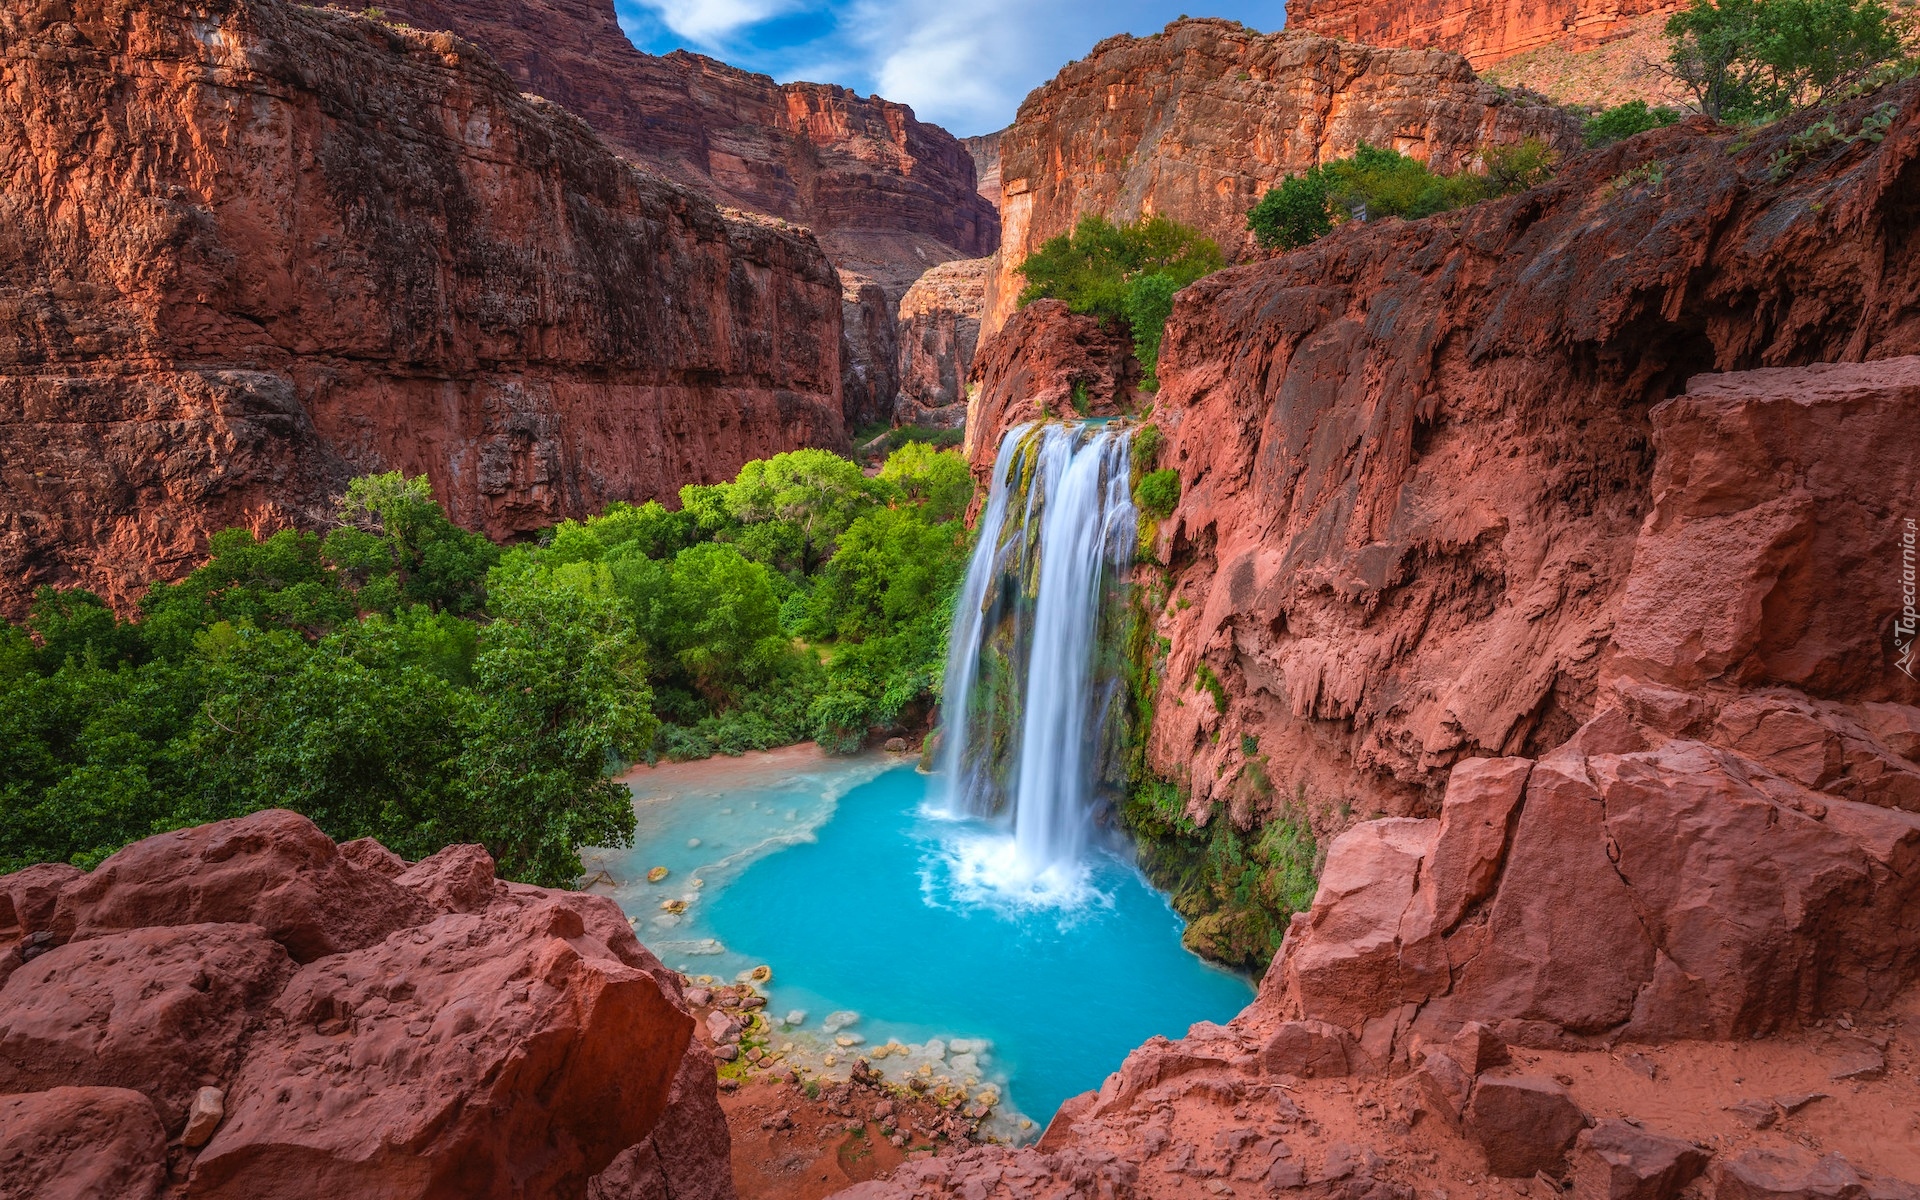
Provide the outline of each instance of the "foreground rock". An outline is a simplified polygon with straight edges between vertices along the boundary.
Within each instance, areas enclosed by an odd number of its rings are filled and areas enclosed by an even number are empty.
[[[0,990],[0,1094],[0,1109],[9,1113],[0,1156],[35,1178],[79,1180],[68,1193],[51,1182],[13,1195],[181,1195],[191,1197],[537,1197],[591,1194],[605,1200],[677,1195],[726,1200],[733,1195],[711,1057],[696,1041],[677,977],[644,950],[611,900],[499,882],[479,847],[454,847],[389,878],[375,847],[357,844],[351,858],[293,813],[268,812],[138,842],[64,884],[57,898],[53,948],[28,959],[25,927],[0,928],[0,953],[17,964]],[[81,1130],[92,1147],[84,1169],[60,1167]],[[87,1191],[93,1177],[122,1190]]]
[[[470,43],[335,10],[264,0],[220,0],[213,4],[80,2],[0,10],[0,160],[13,204],[0,257],[0,612],[17,613],[38,584],[84,584],[125,605],[149,582],[195,566],[210,530],[323,524],[352,474],[391,469],[427,474],[456,521],[500,537],[732,475],[745,460],[804,445],[843,446],[840,282],[815,239],[783,223],[725,215],[701,194],[622,163],[576,117],[533,97]],[[66,169],[77,145],[87,145],[85,173]]]

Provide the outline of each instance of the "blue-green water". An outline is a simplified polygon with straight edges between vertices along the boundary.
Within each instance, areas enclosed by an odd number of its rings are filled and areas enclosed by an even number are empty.
[[[794,1032],[815,1035],[830,1053],[833,1034],[862,1036],[861,1053],[890,1041],[939,1047],[959,1039],[975,1053],[933,1060],[936,1069],[1001,1087],[1011,1105],[1041,1125],[1064,1098],[1098,1086],[1132,1048],[1155,1033],[1178,1037],[1195,1021],[1229,1019],[1252,998],[1251,982],[1201,961],[1180,947],[1181,920],[1123,855],[1095,848],[1074,876],[999,888],[1011,835],[987,822],[948,819],[929,810],[929,778],[904,765],[816,761],[798,768],[730,779],[718,790],[679,788],[654,796],[635,783],[641,826],[634,850],[600,857],[644,940],[676,969],[728,979],[759,962],[773,966],[768,1013],[806,1012]],[[821,1028],[835,1012],[860,1015],[848,1030]],[[672,872],[660,885],[645,884],[645,870],[660,864]],[[662,912],[660,902],[686,900],[685,914]]]

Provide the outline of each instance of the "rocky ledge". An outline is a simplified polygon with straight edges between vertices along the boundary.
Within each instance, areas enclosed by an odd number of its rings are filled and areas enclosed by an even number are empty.
[[[338,846],[300,815],[274,810],[152,838],[122,849],[91,872],[47,864],[0,878],[0,1195],[41,1197],[514,1198],[585,1195],[595,1200],[732,1199],[728,1132],[716,1097],[714,1059],[695,1034],[679,978],[645,950],[612,900],[499,881],[483,848],[457,845],[411,866],[369,839]]]

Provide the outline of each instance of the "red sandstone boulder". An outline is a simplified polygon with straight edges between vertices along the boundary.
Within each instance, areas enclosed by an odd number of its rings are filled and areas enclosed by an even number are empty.
[[[1448,1125],[1458,1124],[1468,1103],[1474,1083],[1474,1076],[1449,1054],[1440,1051],[1426,1053],[1417,1069],[1395,1084],[1396,1101],[1411,1123],[1429,1115],[1435,1116]]]
[[[57,940],[51,929],[58,894],[65,885],[84,873],[67,864],[37,864],[0,878],[0,986],[4,985],[10,974],[22,964],[52,949]]]
[[[65,944],[19,968],[0,990],[0,1091],[31,1091],[66,1084],[138,1089],[150,1098],[169,1134],[178,1134],[198,1088],[224,1085],[241,1059],[244,1042],[295,967],[285,951],[255,925],[200,924],[138,929]]]
[[[159,1195],[166,1180],[166,1136],[150,1102],[139,1092],[120,1088],[63,1086],[24,1094],[0,1095],[0,1200],[148,1200]]]
[[[573,904],[533,901],[520,894],[476,914],[448,914],[377,945],[324,957],[299,971],[274,1005],[283,1024],[257,1038],[227,1095],[227,1118],[194,1167],[191,1186],[195,1197],[272,1198],[346,1194],[369,1200],[433,1197],[479,1200],[580,1191],[623,1150],[646,1139],[665,1113],[691,1037],[692,1022],[649,974],[628,965],[589,930]]]
[[[1799,1148],[1755,1147],[1714,1160],[1711,1172],[1715,1200],[1866,1200],[1870,1197],[1893,1197],[1912,1190],[1891,1180],[1889,1188],[1874,1187],[1842,1156],[1834,1152],[1818,1158]]]
[[[299,962],[369,945],[430,915],[428,905],[379,873],[361,870],[343,857],[334,843],[305,817],[283,810],[269,810],[238,818],[160,835],[129,845],[62,890],[53,924],[62,939],[81,939],[140,927],[202,923],[247,923],[261,926]]]
[[[1418,865],[1432,849],[1440,824],[1430,820],[1392,819],[1362,823],[1339,837],[1329,849],[1304,937],[1288,936],[1283,971],[1303,1015],[1355,1029],[1367,1018],[1404,1000],[1421,999],[1438,987],[1446,964],[1419,953],[1403,954],[1402,927],[1431,932],[1432,920],[1411,912]]]
[[[673,1082],[665,1112],[645,1139],[621,1153],[587,1185],[587,1200],[735,1200],[736,1194],[730,1163],[731,1139],[715,1086],[715,1063],[710,1053],[696,1040],[690,1043]]]
[[[405,860],[372,837],[365,837],[338,844],[343,858],[358,867],[389,878],[394,878],[406,871],[408,866]]]
[[[1580,1133],[1571,1159],[1575,1200],[1671,1200],[1706,1167],[1708,1153],[1690,1142],[1653,1133],[1622,1120],[1609,1118]]]
[[[1568,1149],[1589,1121],[1564,1087],[1551,1080],[1525,1076],[1505,1078],[1481,1078],[1464,1113],[1465,1126],[1486,1153],[1489,1173],[1504,1177],[1530,1177],[1540,1172],[1558,1174]]]
[[[475,912],[485,908],[496,893],[495,863],[484,847],[477,845],[457,845],[447,847],[394,876],[394,882],[417,895],[437,912]]]
[[[1269,1073],[1294,1075],[1304,1078],[1345,1076],[1353,1072],[1363,1056],[1357,1043],[1346,1030],[1322,1021],[1305,1020],[1284,1022],[1273,1031],[1259,1051],[1261,1065]]]
[[[1422,888],[1429,891],[1434,932],[1451,931],[1468,909],[1490,895],[1511,833],[1511,826],[1533,765],[1530,759],[1510,757],[1497,759],[1471,758],[1457,765],[1449,776],[1433,851],[1428,858]]]

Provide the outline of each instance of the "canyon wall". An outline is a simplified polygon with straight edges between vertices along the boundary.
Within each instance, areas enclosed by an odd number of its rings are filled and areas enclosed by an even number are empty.
[[[711,195],[723,205],[779,217],[811,228],[843,277],[844,417],[850,430],[889,418],[898,388],[893,313],[912,281],[934,264],[990,254],[999,243],[996,203],[976,190],[974,156],[942,128],[917,120],[910,107],[832,84],[784,83],[682,50],[658,57],[635,50],[620,27],[611,0],[401,0],[388,11],[419,27],[451,30],[489,50],[521,87],[575,112],[622,155]]]
[[[1209,277],[1179,294],[1152,411],[1183,492],[1137,576],[1151,623],[1151,767],[1180,784],[1195,822],[1307,822],[1326,851],[1309,909],[1295,914],[1253,1005],[1234,1019],[1143,1044],[1098,1089],[1066,1101],[1035,1147],[989,1147],[909,1165],[846,1200],[1258,1194],[1353,1200],[1517,1193],[1658,1200],[1920,1195],[1920,684],[1913,679],[1913,548],[1920,539],[1920,255],[1920,83],[1739,135],[1698,122],[1576,158],[1550,186],[1430,220],[1347,226],[1302,250]],[[1059,348],[1077,329],[1072,314],[1045,302],[1023,310],[982,357],[987,378],[1078,369]],[[1886,138],[1805,145],[1816,119],[1856,132],[1875,113],[1892,118]],[[976,464],[992,456],[993,426],[974,430]]]
[[[985,290],[992,266],[991,258],[955,261],[929,270],[904,295],[898,309],[898,392],[892,416],[896,425],[920,425],[938,428],[959,428],[967,420],[967,382],[978,345]]]
[[[1160,534],[1174,597],[1159,626],[1171,643],[1153,731],[1154,766],[1189,783],[1196,814],[1218,799],[1243,811],[1266,801],[1249,793],[1246,766],[1261,755],[1275,795],[1366,816],[1431,814],[1453,763],[1479,755],[1539,756],[1607,707],[1602,677],[1622,651],[1629,571],[1657,496],[1654,407],[1704,372],[1889,357],[1920,351],[1914,216],[1920,201],[1920,88],[1908,86],[1833,114],[1854,129],[1880,104],[1896,116],[1884,142],[1833,143],[1776,181],[1768,160],[1786,151],[1797,122],[1768,128],[1743,147],[1703,125],[1678,127],[1573,159],[1548,186],[1429,220],[1345,226],[1301,251],[1211,277],[1182,292],[1168,327],[1156,412],[1185,492]],[[1765,646],[1717,664],[1728,685],[1794,687],[1819,700],[1916,702],[1913,680],[1891,668],[1892,580],[1869,574],[1891,549],[1903,475],[1850,453],[1863,472],[1847,487],[1878,495],[1887,524],[1861,524],[1854,553],[1817,560],[1812,532],[1784,534],[1772,582],[1743,584],[1765,610]],[[1203,661],[1225,688],[1219,706],[1191,692]]]
[[[1372,45],[1441,49],[1463,54],[1476,68],[1483,68],[1520,54],[1552,46],[1570,52],[1586,51],[1635,32],[1649,16],[1662,17],[1687,6],[1683,0],[1554,0],[1550,3],[1523,5],[1507,0],[1417,0],[1411,3],[1386,3],[1381,0],[1289,0],[1286,26],[1296,31]]]
[[[610,0],[402,0],[387,11],[422,28],[450,30],[477,43],[496,58],[524,91],[535,92],[577,114],[622,155],[706,191],[721,203],[811,226],[835,262],[901,288],[936,261],[990,254],[997,241],[997,213],[975,190],[973,158],[952,134],[915,118],[910,107],[833,85],[797,82],[786,84],[684,50],[658,57],[635,50],[621,29]]]
[[[1203,230],[1235,261],[1254,252],[1245,214],[1269,187],[1324,160],[1349,154],[1361,142],[1392,147],[1447,171],[1470,167],[1484,147],[1513,144],[1538,136],[1567,151],[1578,147],[1578,121],[1536,98],[1510,94],[1478,80],[1465,60],[1453,52],[1377,48],[1285,32],[1261,35],[1231,21],[1179,20],[1155,36],[1108,38],[1025,100],[1013,125],[999,135],[1002,247],[987,302],[986,335],[1006,323],[1024,282],[1014,268],[1047,239],[1069,230],[1082,215],[1096,213],[1124,221],[1159,213]]]
[[[726,215],[700,194],[622,163],[575,117],[521,91],[484,53],[453,35],[398,29],[369,18],[266,0],[220,0],[208,5],[85,0],[0,10],[0,167],[5,173],[0,251],[0,612],[17,613],[36,584],[85,584],[124,606],[152,579],[182,574],[203,555],[207,533],[228,526],[322,525],[350,475],[394,469],[427,474],[456,521],[508,538],[616,501],[672,497],[683,483],[730,477],[745,460],[804,445],[843,446],[840,280],[812,237],[775,219]]]

